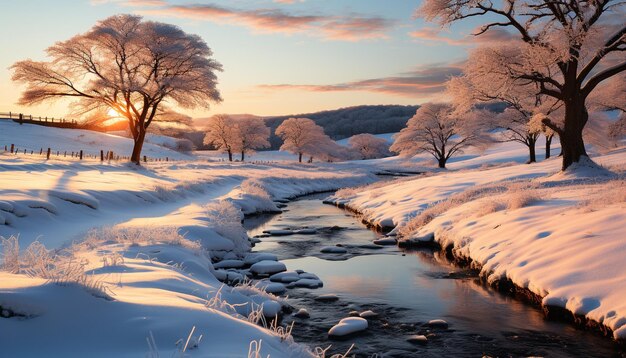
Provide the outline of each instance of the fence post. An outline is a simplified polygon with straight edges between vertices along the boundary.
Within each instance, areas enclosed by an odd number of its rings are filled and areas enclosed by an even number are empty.
[[[147,157],[145,154],[143,157],[143,161],[146,162],[147,162]]]
[[[47,150],[46,159],[49,160],[50,158],[51,148],[48,148]]]
[[[39,155],[42,155],[43,151],[43,148],[40,148],[40,152]]]
[[[83,158],[83,150],[80,150],[80,156],[79,157],[81,161]]]
[[[101,162],[104,161],[104,154],[103,150],[100,150],[100,158]]]
[[[14,144],[11,144],[10,149],[10,150],[11,155],[14,151]]]

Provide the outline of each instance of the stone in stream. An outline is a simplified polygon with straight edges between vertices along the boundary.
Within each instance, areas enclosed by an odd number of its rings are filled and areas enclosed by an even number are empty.
[[[267,230],[262,232],[264,233],[273,236],[287,236],[292,235],[296,233],[296,231],[290,229],[287,229],[283,230]]]
[[[286,288],[290,288],[299,287],[313,289],[318,288],[323,286],[323,282],[321,280],[317,279],[308,279],[304,278],[306,279],[300,279],[294,282],[289,283]]]
[[[359,317],[349,317],[343,319],[329,330],[328,334],[330,338],[337,338],[342,337],[366,330],[368,328],[368,324],[367,320]]]
[[[285,264],[280,262],[268,260],[264,260],[253,264],[250,268],[250,272],[257,274],[273,274],[287,270]]]
[[[244,263],[247,265],[252,265],[258,262],[263,261],[269,260],[270,261],[278,261],[278,259],[276,255],[269,253],[250,253],[244,257]]]
[[[394,238],[389,237],[385,237],[385,238],[378,239],[373,241],[374,244],[383,246],[390,245],[395,245],[397,244],[397,240]]]
[[[278,315],[281,311],[282,309],[281,304],[277,302],[272,300],[267,300],[262,303],[262,311],[264,316],[267,317],[274,317]]]
[[[309,313],[306,309],[302,308],[300,308],[297,312],[293,314],[294,317],[299,318],[306,319],[310,318],[310,314]]]
[[[352,317],[359,317],[359,315],[360,315],[358,311],[354,310],[352,311],[350,311],[348,315]]]
[[[340,298],[336,295],[332,294],[324,294],[314,298],[316,299],[314,300],[321,302],[332,302],[340,300],[338,299]]]
[[[240,260],[223,260],[221,261],[213,264],[214,269],[224,269],[237,268],[241,268],[245,266],[244,262]]]
[[[278,283],[272,282],[274,283],[270,283],[263,287],[263,290],[268,293],[277,294],[278,294],[282,293],[286,291],[286,287],[282,283]]]
[[[358,315],[362,318],[367,318],[365,319],[371,318],[369,319],[374,318],[378,316],[378,314],[370,310],[367,310],[362,312]]]
[[[344,247],[331,246],[327,246],[322,248],[321,248],[320,252],[322,253],[337,254],[343,254],[347,253],[347,249],[343,248]]]
[[[430,320],[427,324],[428,326],[432,328],[436,328],[447,329],[449,325],[448,324],[445,320],[439,319],[433,319],[435,320]]]
[[[289,283],[297,281],[301,278],[297,272],[293,271],[284,271],[286,272],[282,272],[274,274],[269,277],[270,281],[276,282]]]
[[[426,336],[422,335],[412,335],[407,338],[407,342],[415,344],[425,344],[428,342],[428,338]]]

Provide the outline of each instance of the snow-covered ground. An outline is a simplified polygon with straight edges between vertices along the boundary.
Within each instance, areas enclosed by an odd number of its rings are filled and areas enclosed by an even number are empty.
[[[397,234],[405,242],[435,241],[443,247],[452,247],[456,255],[471,259],[490,282],[507,279],[543,298],[543,305],[561,307],[600,323],[611,329],[616,339],[626,339],[626,271],[623,265],[626,254],[626,188],[624,171],[626,167],[626,147],[620,147],[608,153],[593,156],[594,161],[613,171],[583,165],[566,172],[560,172],[560,157],[530,165],[520,164],[489,167],[490,163],[505,163],[524,155],[519,149],[492,151],[485,156],[458,161],[449,166],[454,170],[391,182],[374,184],[368,187],[342,190],[329,200],[362,213],[366,221],[382,227],[394,228],[391,234]]]
[[[120,162],[82,161],[0,153],[0,234],[3,238],[0,278],[0,345],[7,356],[40,356],[52,353],[57,356],[166,356],[241,357],[247,355],[251,341],[259,356],[286,357],[312,356],[307,347],[296,344],[280,330],[262,329],[263,315],[272,316],[280,309],[282,299],[265,292],[278,288],[235,287],[225,286],[216,278],[228,279],[227,271],[213,268],[211,261],[226,259],[245,261],[247,266],[255,262],[255,257],[248,257],[250,242],[241,225],[242,214],[278,210],[275,201],[310,193],[369,183],[376,178],[366,170],[358,171],[308,165],[225,163],[179,156],[177,162],[157,162],[138,167]],[[128,139],[97,133],[68,130],[57,133],[11,124],[1,137],[23,148],[35,147],[44,141],[55,147],[81,148],[94,141],[121,153],[130,149]],[[173,154],[165,148],[153,146],[159,154]],[[263,267],[279,266],[270,259]]]
[[[626,296],[626,275],[621,263],[626,255],[626,246],[623,242],[626,221],[623,179],[607,177],[591,180],[558,173],[559,158],[530,165],[520,164],[527,160],[525,148],[515,143],[501,143],[484,153],[468,153],[450,162],[448,171],[437,170],[428,156],[330,163],[297,164],[294,155],[282,152],[260,152],[247,156],[248,162],[225,163],[223,153],[197,152],[190,156],[161,147],[163,137],[145,145],[146,155],[173,158],[175,162],[153,162],[141,167],[118,162],[56,158],[47,161],[37,155],[0,154],[0,236],[4,237],[0,290],[0,347],[6,356],[41,356],[51,352],[60,356],[174,356],[243,357],[252,349],[252,356],[293,357],[312,356],[308,349],[290,340],[282,327],[262,328],[263,316],[273,316],[284,300],[267,292],[282,292],[287,285],[276,281],[264,287],[224,286],[221,282],[241,278],[227,268],[270,274],[285,269],[272,255],[250,255],[250,241],[241,225],[242,214],[278,210],[277,201],[313,192],[360,186],[337,193],[335,200],[363,212],[366,219],[381,226],[392,226],[407,240],[426,238],[455,246],[459,254],[473,258],[492,279],[506,277],[544,297],[546,304],[559,305],[603,323],[614,330],[616,337],[626,337],[626,307],[620,298]],[[97,154],[101,149],[129,153],[133,142],[126,138],[98,133],[30,126],[0,121],[0,141],[35,151],[41,146]],[[617,172],[624,172],[626,148],[593,158]],[[429,172],[423,177],[371,184],[377,172]],[[314,274],[302,273],[293,278],[317,284]]]

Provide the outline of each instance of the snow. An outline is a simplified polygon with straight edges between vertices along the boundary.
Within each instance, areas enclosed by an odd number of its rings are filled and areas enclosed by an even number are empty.
[[[366,319],[358,317],[349,317],[343,319],[337,324],[332,327],[329,331],[329,336],[341,337],[366,330],[368,327],[368,323]]]
[[[267,260],[257,262],[250,267],[250,271],[256,274],[273,274],[287,270],[286,269],[286,265],[281,262]]]

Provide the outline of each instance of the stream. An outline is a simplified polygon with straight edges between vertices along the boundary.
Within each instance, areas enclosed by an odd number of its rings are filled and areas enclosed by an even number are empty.
[[[317,289],[295,288],[287,290],[288,301],[295,309],[306,308],[311,316],[306,319],[285,315],[282,324],[294,323],[292,334],[296,342],[307,344],[312,347],[331,347],[327,353],[345,353],[354,342],[352,353],[359,357],[525,357],[533,356],[550,357],[626,357],[626,353],[609,339],[573,327],[565,323],[545,320],[542,311],[506,296],[480,284],[474,272],[453,266],[441,253],[428,250],[404,250],[394,246],[373,245],[372,241],[383,236],[363,225],[359,217],[345,210],[321,202],[329,193],[306,196],[290,202],[281,214],[255,216],[246,218],[244,224],[250,237],[261,236],[253,251],[273,253],[291,270],[299,269],[316,274],[323,282],[323,287]],[[348,317],[351,311],[360,311],[373,310],[378,316],[369,320],[368,330],[341,340],[328,339],[328,330],[342,318]],[[297,234],[286,236],[266,236],[265,230],[315,228],[316,234]],[[431,319],[443,319],[449,324],[448,328],[430,328],[425,324]],[[320,253],[321,248],[340,244],[347,253]],[[407,338],[416,334],[426,335],[429,341],[425,344],[408,343]],[[335,294],[340,298],[333,302],[319,302],[315,298],[324,294]]]

